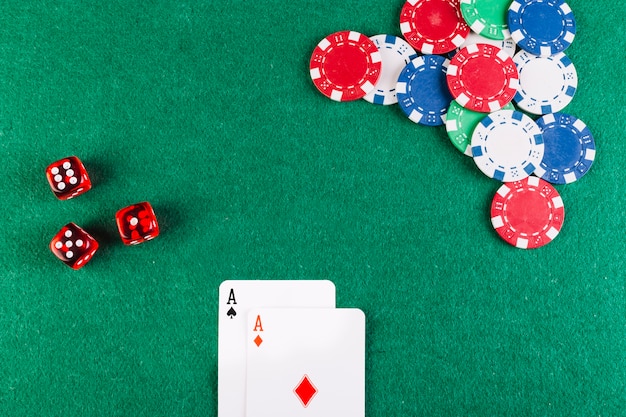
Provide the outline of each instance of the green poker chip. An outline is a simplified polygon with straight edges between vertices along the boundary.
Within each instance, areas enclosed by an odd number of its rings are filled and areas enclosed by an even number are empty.
[[[488,115],[488,113],[477,112],[465,108],[454,100],[450,104],[446,117],[446,131],[453,145],[461,152],[468,156],[472,156],[471,147],[470,145],[473,132],[482,119]],[[513,103],[508,103],[501,110],[514,110]]]
[[[474,32],[490,39],[498,40],[502,40],[510,38],[510,33],[507,23],[507,17],[508,9],[511,3],[511,0],[461,0],[460,6],[462,15],[467,23]]]

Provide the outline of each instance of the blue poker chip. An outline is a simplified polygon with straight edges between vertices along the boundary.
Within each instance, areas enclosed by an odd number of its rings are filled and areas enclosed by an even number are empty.
[[[508,24],[513,40],[524,50],[532,54],[540,56],[549,56],[565,50],[570,46],[574,39],[576,31],[576,24],[572,10],[564,0],[514,0],[509,8],[507,15]]]
[[[596,153],[594,139],[591,132],[585,123],[573,116],[563,113],[546,114],[536,121],[542,132],[544,143],[544,155],[542,161],[534,173],[543,179],[554,184],[564,184],[576,181],[586,174],[592,166]]]
[[[401,108],[411,121],[428,126],[438,126],[445,124],[445,115],[453,98],[448,88],[446,80],[446,74],[449,61],[442,56],[434,55],[425,55],[413,59],[408,63],[400,74],[396,87],[398,102]]]

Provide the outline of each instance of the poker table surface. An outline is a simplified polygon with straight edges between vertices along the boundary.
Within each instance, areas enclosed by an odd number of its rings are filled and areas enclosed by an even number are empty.
[[[500,183],[481,174],[472,160],[454,149],[443,127],[424,127],[411,122],[397,106],[375,106],[363,100],[338,103],[318,93],[308,73],[310,55],[320,39],[339,30],[354,30],[370,36],[383,33],[401,36],[398,19],[404,1],[359,0],[327,1],[160,0],[132,1],[10,0],[0,4],[0,193],[3,199],[0,227],[0,416],[216,416],[217,393],[218,287],[223,280],[331,280],[336,286],[338,308],[361,308],[367,317],[366,409],[369,416],[623,416],[626,402],[625,180],[624,35],[624,5],[608,1],[569,0],[577,21],[577,37],[567,52],[578,70],[579,88],[566,111],[587,123],[596,140],[597,156],[590,173],[575,183],[556,187],[565,202],[565,222],[557,239],[540,249],[520,250],[505,243],[491,227],[489,207]],[[97,238],[101,248],[87,265],[75,272],[54,257],[48,247],[53,235],[67,222],[75,222]],[[56,199],[46,182],[45,167],[70,154],[82,158],[94,185],[90,191],[67,202]],[[118,208],[148,200],[155,210],[162,233],[155,240],[136,246],[122,244],[114,219]]]

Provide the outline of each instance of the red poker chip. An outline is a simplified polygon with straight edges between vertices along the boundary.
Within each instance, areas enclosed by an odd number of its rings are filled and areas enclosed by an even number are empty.
[[[535,176],[531,176],[521,181],[506,183],[499,188],[493,199],[491,207],[491,222],[497,233],[508,243],[519,248],[530,249],[541,247],[552,241],[558,234],[562,227],[564,219],[564,209],[563,202],[559,194],[551,184]]]
[[[460,0],[407,0],[402,8],[400,16],[400,28],[403,35],[409,44],[424,54],[441,54],[449,52],[461,46],[471,30],[463,18],[460,8]]]
[[[479,44],[469,45],[461,49],[451,60],[447,72],[447,83],[452,95],[459,104],[470,110],[487,113],[499,110],[512,101],[517,91],[519,84],[519,75],[515,64],[511,57],[503,50],[493,45]]]
[[[360,33],[352,31],[341,31],[332,34],[321,40],[314,50],[310,62],[310,75],[317,89],[326,96],[336,101],[350,101],[360,99],[374,89],[381,72],[381,55],[376,45],[366,36]]]

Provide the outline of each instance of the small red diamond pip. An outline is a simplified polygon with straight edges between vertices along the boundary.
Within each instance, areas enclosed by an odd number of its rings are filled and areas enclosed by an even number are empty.
[[[62,200],[67,200],[84,193],[92,188],[91,182],[88,176],[85,168],[81,161],[76,156],[71,156],[57,161],[49,165],[46,170],[46,175],[51,188],[56,197]]]
[[[116,220],[121,238],[124,244],[129,245],[135,245],[152,239],[159,235],[159,228],[154,211],[148,202],[142,202],[120,209],[116,214]]]

